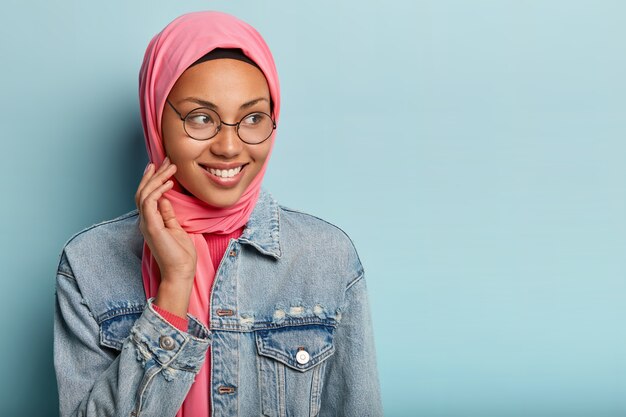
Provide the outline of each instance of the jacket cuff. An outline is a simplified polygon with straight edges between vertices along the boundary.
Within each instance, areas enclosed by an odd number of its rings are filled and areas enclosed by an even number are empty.
[[[168,367],[197,373],[203,365],[210,342],[210,334],[207,328],[200,323],[189,323],[189,328],[194,330],[193,334],[184,332],[173,326],[155,311],[153,304],[154,298],[150,298],[144,311],[131,330],[131,340],[136,346],[145,363],[153,359],[162,365]]]

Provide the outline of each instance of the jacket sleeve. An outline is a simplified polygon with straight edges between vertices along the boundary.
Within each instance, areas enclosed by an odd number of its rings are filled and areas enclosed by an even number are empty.
[[[204,361],[209,344],[209,335],[206,328],[190,316],[188,333],[177,329],[155,312],[150,299],[132,328],[129,337],[124,340],[121,352],[100,345],[100,328],[82,296],[77,282],[63,253],[57,274],[54,328],[54,361],[59,395],[60,413],[61,417],[70,416],[98,417],[107,416],[175,416]]]
[[[341,319],[335,332],[334,342],[335,346],[335,353],[330,357],[327,365],[321,406],[320,417],[340,416],[347,417],[378,417],[383,415],[371,318],[365,279],[362,274],[350,283],[347,288],[345,306],[342,311]]]

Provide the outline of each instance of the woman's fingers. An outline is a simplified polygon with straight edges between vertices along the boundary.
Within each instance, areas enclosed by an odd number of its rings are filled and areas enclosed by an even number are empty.
[[[171,164],[168,158],[165,158],[162,164],[156,169],[154,163],[149,163],[145,169],[139,184],[137,188],[136,197],[136,203],[140,202],[139,200],[140,192],[155,175],[160,173]]]
[[[140,193],[152,175],[152,171],[154,170],[154,164],[150,163],[149,163],[146,168],[139,184],[135,195],[135,202],[138,209],[140,205]]]
[[[173,188],[174,182],[171,178],[176,172],[176,166],[166,159],[158,169],[150,165],[146,169],[138,187],[135,197],[136,203],[139,210],[139,227],[143,236],[158,264],[162,274],[161,278],[167,280],[167,277],[189,277],[193,279],[196,261],[196,254],[193,242],[177,221],[172,203],[163,195],[169,190]]]
[[[165,192],[173,187],[173,183],[172,179],[167,181],[151,191],[145,198],[142,198],[139,210],[146,224],[146,228],[149,233],[153,233],[165,226],[164,220],[158,209],[158,202]]]
[[[176,171],[176,166],[170,163],[168,158],[164,162],[156,172],[152,173],[153,169],[149,167],[141,181],[136,194],[136,203],[139,210],[141,211],[144,200],[156,189],[166,182]]]
[[[135,196],[135,200],[137,204],[139,203],[138,199],[139,195],[138,191],[140,191],[145,185],[152,175],[152,172],[154,168],[154,164],[153,163],[149,163],[146,167],[143,174],[140,182],[137,188],[137,191]]]
[[[163,197],[158,200],[158,209],[160,213],[164,223],[165,227],[172,229],[182,229],[176,218],[174,210],[172,205],[170,201],[165,197]]]

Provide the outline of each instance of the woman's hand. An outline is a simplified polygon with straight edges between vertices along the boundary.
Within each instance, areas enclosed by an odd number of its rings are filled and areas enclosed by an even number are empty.
[[[173,181],[169,179],[176,171],[176,167],[166,158],[156,172],[154,164],[150,163],[140,182],[135,197],[136,204],[139,210],[139,227],[159,267],[161,275],[161,281],[155,303],[160,307],[182,317],[186,316],[191,291],[195,274],[197,257],[195,247],[190,237],[182,228],[176,219],[174,210],[170,202],[163,194],[173,187]]]

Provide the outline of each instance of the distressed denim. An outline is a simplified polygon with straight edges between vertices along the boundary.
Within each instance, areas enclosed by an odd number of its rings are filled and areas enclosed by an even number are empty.
[[[187,332],[180,331],[161,317],[146,298],[141,277],[142,236],[138,228],[138,216],[136,211],[89,228],[72,237],[63,249],[57,273],[54,343],[54,357],[62,416],[175,416],[204,361],[207,349],[211,349],[211,392],[212,416],[290,416],[381,416],[382,412],[370,314],[363,269],[351,240],[338,228],[313,216],[279,206],[269,193],[263,191],[240,239],[231,239],[215,276],[211,299],[209,328],[190,315]]]

